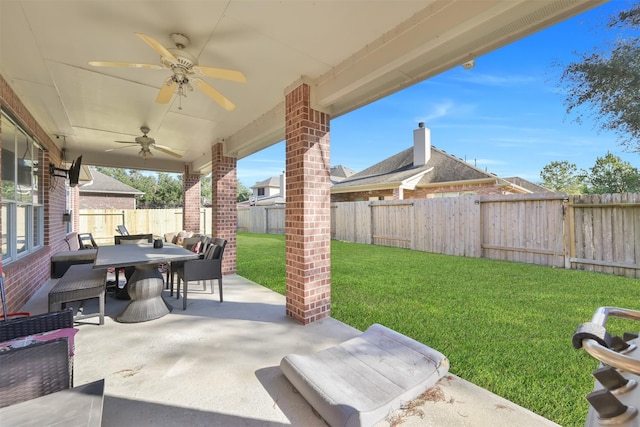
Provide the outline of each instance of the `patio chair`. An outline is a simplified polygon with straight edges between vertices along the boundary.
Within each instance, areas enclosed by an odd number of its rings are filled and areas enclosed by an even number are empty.
[[[77,238],[78,236],[79,249],[83,250],[86,249],[97,249],[98,247],[91,233],[78,233]]]
[[[0,400],[0,407],[12,405],[62,390],[70,388],[70,369],[68,343],[67,338],[60,338],[48,341],[37,341],[25,346],[16,348],[11,347],[0,352]]]
[[[25,317],[11,319],[0,322],[0,343],[12,341],[24,337],[66,329],[74,327],[74,314],[73,309],[69,308],[64,310]],[[69,370],[68,381],[70,386],[73,386],[73,359],[72,355],[74,351],[74,342],[71,338],[68,342],[70,356],[68,358]]]
[[[0,322],[0,342],[10,341],[20,337],[24,337],[65,328],[72,328],[74,324],[73,309],[67,309],[65,310],[19,318],[9,320]]]
[[[182,241],[182,246],[187,249],[199,254],[202,259],[212,240],[210,236],[205,235],[201,235],[197,237],[184,238]],[[176,262],[172,263],[169,263],[165,266],[166,270],[166,274],[165,289],[169,289],[173,284],[175,270],[184,262]],[[171,296],[173,295],[171,287]]]
[[[140,234],[132,235],[126,234],[128,235],[118,235],[114,236],[114,242],[116,245],[121,244],[128,244],[149,243],[153,243],[153,234]]]
[[[184,280],[183,303],[183,310],[186,310],[187,302],[188,282],[195,281],[218,280],[220,302],[223,302],[222,273],[222,261],[223,255],[227,242],[225,239],[216,238],[208,248],[204,255],[201,259],[186,261],[177,267],[175,271],[178,277],[177,280],[176,299],[180,297],[180,293],[181,281]],[[171,284],[171,296],[173,292],[173,281]],[[213,281],[211,287],[211,293],[213,293]]]
[[[116,231],[117,231],[123,236],[129,236],[130,234],[127,229],[125,225],[118,225]]]

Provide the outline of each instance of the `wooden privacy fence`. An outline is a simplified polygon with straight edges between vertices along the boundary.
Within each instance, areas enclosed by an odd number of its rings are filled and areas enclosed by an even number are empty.
[[[640,194],[613,194],[582,196],[571,199],[569,206],[569,235],[568,240],[571,268],[600,272],[630,277],[640,278]]]
[[[285,234],[285,206],[254,206],[252,207],[238,207],[237,211],[238,219],[238,231],[263,233],[270,234]]]
[[[157,236],[162,236],[166,233],[179,231],[183,229],[183,211],[181,207],[177,209],[132,209],[128,210],[116,209],[80,209],[79,216],[78,232],[83,233],[91,232],[98,245],[102,244],[107,245],[114,243],[114,235],[119,234],[116,230],[117,225],[125,225],[131,234],[142,234],[151,233]],[[202,208],[200,214],[201,233],[210,235],[212,224],[212,208]]]
[[[640,277],[640,194],[572,196],[556,193],[524,195],[461,197],[410,200],[333,203],[331,213],[331,238],[336,240],[396,247],[452,255],[513,261],[548,266],[588,270],[631,277]],[[284,220],[285,212],[283,207],[244,207],[238,209],[238,231],[284,234]]]

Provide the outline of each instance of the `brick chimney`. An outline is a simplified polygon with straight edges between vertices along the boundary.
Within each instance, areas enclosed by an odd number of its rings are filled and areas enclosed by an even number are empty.
[[[279,178],[280,178],[279,184],[280,188],[280,197],[284,199],[286,198],[286,192],[285,194],[286,186],[286,180],[285,171],[283,171]]]
[[[413,156],[414,158],[413,163],[414,167],[423,166],[429,161],[431,152],[430,130],[424,126],[424,122],[420,122],[417,129],[414,130],[413,135],[414,142],[413,149]]]

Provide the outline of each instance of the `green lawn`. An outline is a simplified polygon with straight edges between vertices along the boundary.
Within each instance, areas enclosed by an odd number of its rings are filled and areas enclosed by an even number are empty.
[[[590,320],[596,308],[605,305],[637,309],[638,280],[592,273],[505,262],[449,256],[399,249],[333,241],[331,245],[332,273],[332,317],[361,330],[375,323],[380,323],[441,351],[451,360],[451,372],[564,426],[583,426],[588,408],[584,396],[593,389],[592,372],[598,364],[585,351],[572,349],[571,338],[578,325]],[[285,236],[239,233],[237,245],[237,270],[238,274],[280,293],[285,294]],[[640,329],[636,323],[619,319],[611,319],[607,328],[616,334]]]

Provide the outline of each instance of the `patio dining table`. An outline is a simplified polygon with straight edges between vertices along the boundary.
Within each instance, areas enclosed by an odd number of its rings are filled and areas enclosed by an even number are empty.
[[[147,321],[159,318],[169,313],[171,309],[161,296],[164,286],[164,279],[158,268],[159,264],[197,259],[197,254],[182,247],[174,244],[166,243],[160,248],[155,248],[152,243],[104,246],[98,248],[93,268],[102,268],[113,267],[118,268],[132,266],[136,268],[127,283],[128,291],[131,300],[122,312],[117,316],[115,320],[122,323],[134,323]]]

